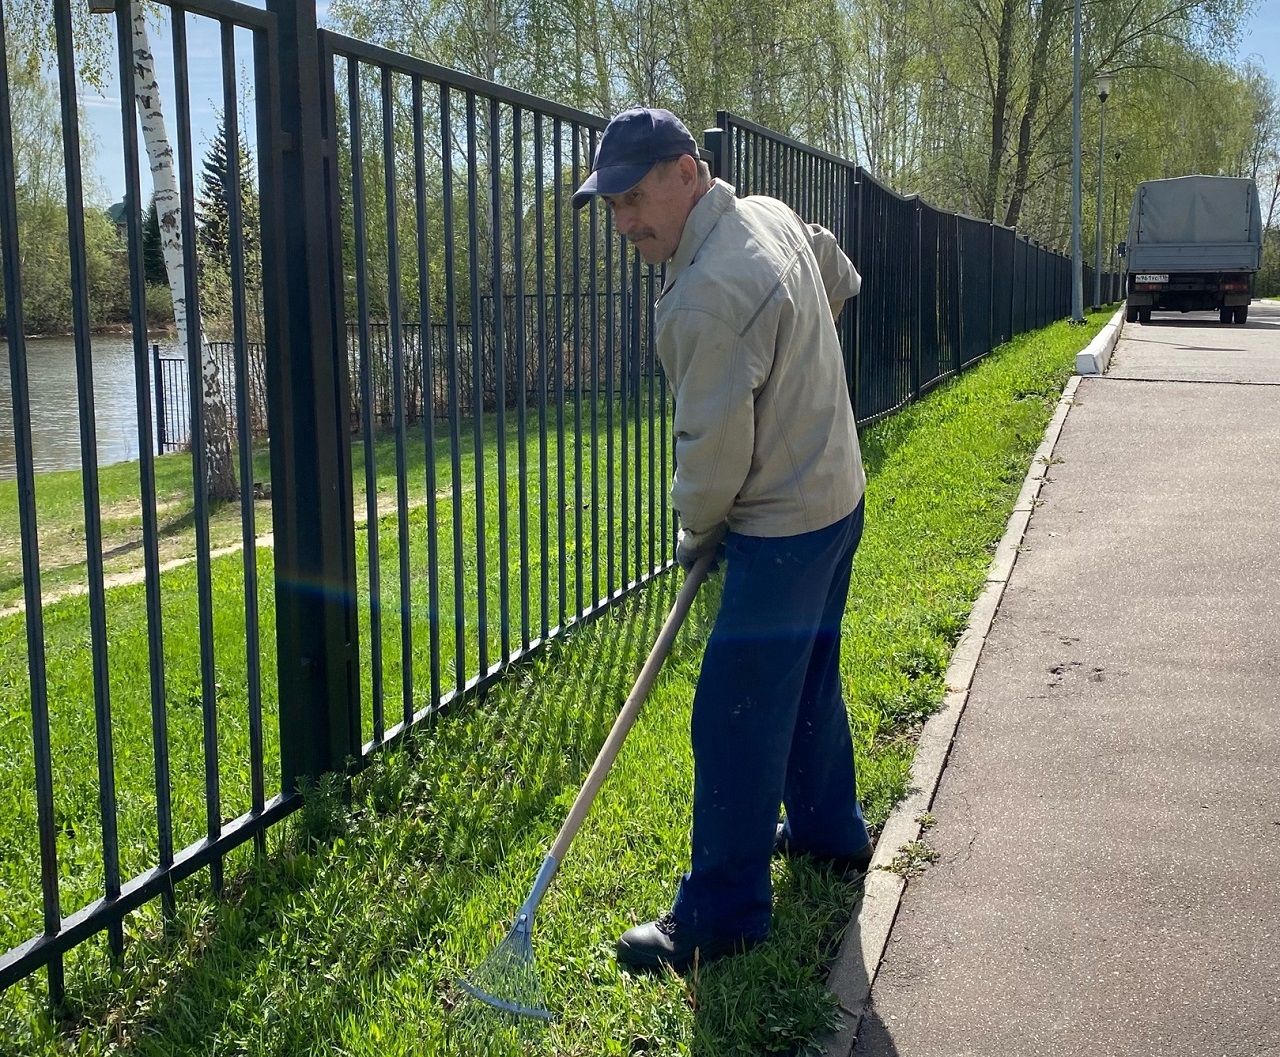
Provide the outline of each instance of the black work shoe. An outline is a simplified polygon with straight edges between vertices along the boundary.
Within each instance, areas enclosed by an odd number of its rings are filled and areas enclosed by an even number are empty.
[[[728,935],[714,938],[694,935],[692,929],[681,925],[669,911],[656,920],[639,925],[627,930],[617,942],[617,960],[625,966],[638,969],[652,969],[667,966],[680,973],[697,962],[700,966],[719,957],[742,952],[761,942],[761,938],[742,935]]]
[[[792,845],[786,836],[785,823],[779,822],[776,829],[774,849],[775,853],[788,858],[804,856],[819,864],[829,866],[838,872],[850,877],[864,874],[869,870],[874,850],[873,844],[868,843],[865,848],[849,856],[826,856],[807,852]]]

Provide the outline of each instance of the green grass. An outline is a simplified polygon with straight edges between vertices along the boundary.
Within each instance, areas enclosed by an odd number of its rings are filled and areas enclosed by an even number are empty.
[[[475,459],[470,429],[462,440],[456,491],[446,442],[436,457],[440,677],[442,693],[466,681],[504,655],[499,601],[505,574],[510,595],[509,647],[518,648],[523,637],[520,570],[533,586],[528,607],[528,638],[564,623],[579,611],[579,583],[585,607],[593,603],[593,587],[608,591],[610,535],[614,553],[614,584],[622,582],[622,492],[633,502],[636,482],[647,496],[650,480],[645,430],[637,475],[632,419],[627,477],[621,476],[621,427],[615,414],[613,532],[608,534],[608,442],[603,436],[595,443],[602,524],[598,543],[592,543],[590,510],[577,505],[578,434],[569,431],[564,444],[565,506],[558,497],[559,447],[553,436],[547,455],[547,473],[527,473],[528,561],[519,562],[520,462],[513,421],[508,424],[505,489],[511,509],[508,553],[501,548],[497,433],[490,415],[484,441],[485,531],[479,548]],[[81,594],[45,607],[44,619],[60,891],[64,915],[102,895],[102,824],[98,795],[94,685],[88,599]],[[122,879],[143,872],[158,861],[145,585],[138,582],[107,592],[107,663]],[[0,950],[22,943],[41,927],[39,860],[25,619],[19,612],[0,619],[0,833]],[[187,563],[163,575],[161,622],[175,846],[181,848],[205,836],[205,768],[196,565]],[[379,675],[387,728],[403,716],[399,540],[393,441],[383,437],[375,450],[377,514],[381,664],[373,666],[369,521],[356,525],[362,724],[364,740],[374,737],[374,675]],[[220,804],[224,820],[247,812],[251,806],[249,674],[246,656],[244,555],[234,552],[211,562]],[[432,704],[427,512],[423,444],[411,453],[406,538],[409,558],[410,704],[415,711]],[[273,551],[256,547],[265,772],[268,797],[280,789],[275,650]],[[587,414],[582,444],[584,505],[590,508],[592,442]],[[354,475],[358,520],[367,512],[362,447],[357,446]],[[635,517],[627,525],[628,575],[635,576]],[[486,627],[479,620],[481,549],[485,558]],[[454,517],[462,527],[463,551],[457,562],[453,553]],[[542,463],[536,434],[528,439],[528,459],[534,467]],[[545,611],[537,586],[546,567],[549,588]],[[462,608],[455,608],[455,567],[461,568]],[[647,538],[650,512],[643,503],[638,529]],[[73,503],[53,504],[52,524]],[[583,549],[578,549],[578,512],[583,522]],[[667,476],[655,463],[658,482]]]
[[[512,1026],[465,1000],[454,982],[502,938],[674,594],[669,576],[515,672],[479,703],[446,715],[358,777],[345,807],[330,788],[314,792],[307,809],[271,833],[263,861],[242,849],[229,864],[240,873],[224,901],[208,900],[197,877],[179,887],[180,921],[165,935],[154,906],[129,918],[126,964],[108,974],[100,938],[67,959],[72,1008],[58,1025],[46,1017],[42,982],[29,980],[0,996],[0,1032],[16,1053],[263,1054],[673,1054],[725,1055],[793,1052],[832,1022],[824,972],[857,896],[850,886],[804,865],[775,867],[775,927],[770,943],[691,975],[632,976],[619,972],[610,953],[618,932],[666,908],[687,855],[690,776],[688,710],[702,646],[716,607],[715,590],[704,591],[611,777],[544,903],[535,936],[539,967],[557,1021],[543,1032]],[[918,727],[942,699],[943,673],[1076,352],[1106,320],[1100,312],[1081,330],[1062,323],[1016,340],[956,381],[863,435],[869,483],[866,534],[855,567],[842,662],[855,731],[861,794],[877,825],[902,795]],[[22,708],[2,723],[6,744],[30,737]],[[19,883],[37,886],[28,866],[26,875],[0,874],[6,915]],[[174,642],[189,636],[189,602],[176,604]],[[56,780],[74,782],[86,759],[81,748]],[[112,644],[114,652],[145,658],[144,639]],[[145,817],[147,764],[140,764],[139,818]],[[6,655],[21,654],[20,630],[9,630]],[[9,817],[19,783],[0,788]],[[145,743],[146,711],[131,718]],[[85,651],[82,641],[67,646],[64,659]],[[219,711],[229,728],[240,706]],[[17,660],[0,678],[14,686]]]

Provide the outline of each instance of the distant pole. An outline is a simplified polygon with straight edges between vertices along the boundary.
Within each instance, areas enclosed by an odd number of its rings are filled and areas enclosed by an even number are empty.
[[[1113,191],[1109,247],[1112,281],[1111,293],[1112,299],[1118,299],[1119,293],[1119,286],[1116,276],[1118,269],[1118,261],[1116,253],[1117,213],[1118,185],[1118,172],[1113,171]],[[1118,148],[1114,152],[1113,159],[1116,171],[1121,157],[1121,152]]]
[[[1105,120],[1105,105],[1110,92],[1112,78],[1108,73],[1098,73],[1096,80],[1097,93],[1100,101],[1100,115],[1096,206],[1095,245],[1095,269],[1093,299],[1093,307],[1095,311],[1101,304],[1102,269],[1103,265],[1102,242],[1103,226],[1102,222]]]
[[[1081,0],[1074,0],[1073,88],[1073,132],[1072,191],[1072,322],[1083,322],[1082,198],[1081,95],[1081,45],[1082,27]]]

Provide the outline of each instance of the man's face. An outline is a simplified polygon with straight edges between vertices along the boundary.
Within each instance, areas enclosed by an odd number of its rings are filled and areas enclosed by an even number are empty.
[[[664,263],[673,256],[679,244],[685,223],[697,200],[699,184],[696,161],[689,155],[655,165],[639,183],[620,195],[603,196],[611,209],[618,233],[634,245],[647,263],[657,265]]]

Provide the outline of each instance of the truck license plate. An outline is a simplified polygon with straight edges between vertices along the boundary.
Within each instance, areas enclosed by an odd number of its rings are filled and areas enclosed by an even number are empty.
[[[1169,278],[1168,274],[1136,274],[1135,281],[1141,283],[1164,283],[1168,282]]]

